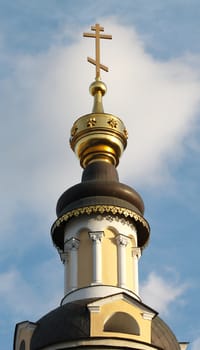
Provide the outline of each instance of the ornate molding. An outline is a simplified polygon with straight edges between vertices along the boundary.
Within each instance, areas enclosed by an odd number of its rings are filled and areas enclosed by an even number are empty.
[[[94,116],[92,119],[92,117],[88,119],[87,122],[87,127],[94,127],[96,124],[96,119]]]
[[[139,259],[141,256],[141,249],[139,247],[136,247],[132,248],[132,257],[137,256]]]
[[[66,261],[68,264],[69,260],[69,252],[67,251],[65,252],[59,252],[61,260],[63,263],[64,265]]]
[[[100,215],[100,214],[96,216],[96,220],[101,221],[105,219],[106,220],[109,222],[118,222],[122,224],[122,225],[126,225],[131,227],[133,229],[136,227],[133,224],[133,222],[131,222],[130,218],[125,218],[127,219],[117,216],[116,214],[115,216],[111,215]]]
[[[105,213],[111,213],[114,215],[119,214],[125,217],[126,218],[130,218],[134,219],[135,222],[139,221],[148,231],[149,233],[150,229],[149,226],[147,222],[143,217],[129,209],[110,205],[93,205],[85,207],[79,208],[78,208],[68,212],[60,217],[56,221],[52,227],[52,232],[64,222],[66,222],[70,219],[74,217],[77,217],[84,214],[90,215],[96,213],[104,214]]]
[[[79,246],[80,241],[76,238],[72,237],[72,238],[65,242],[65,249],[66,251],[73,250],[73,249],[76,250],[80,247]]]
[[[102,238],[103,238],[104,232],[102,231],[90,231],[92,232],[88,232],[89,236],[93,242],[94,241],[96,242],[98,242],[96,241],[101,242]]]
[[[107,122],[111,128],[117,128],[118,124],[117,120],[113,118],[110,118]]]
[[[144,320],[150,320],[151,321],[155,315],[154,313],[148,312],[144,312],[141,314]]]
[[[116,238],[117,244],[118,246],[122,246],[126,247],[127,246],[129,242],[129,238],[121,234],[119,234]]]
[[[100,311],[100,306],[98,305],[89,305],[91,304],[87,305],[87,307],[91,313],[99,313]]]

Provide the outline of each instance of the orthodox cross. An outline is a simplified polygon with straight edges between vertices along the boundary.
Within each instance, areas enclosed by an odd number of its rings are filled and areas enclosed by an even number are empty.
[[[96,24],[93,26],[91,26],[91,30],[96,32],[94,33],[83,33],[84,38],[85,37],[89,37],[94,38],[96,39],[95,43],[96,53],[96,58],[95,60],[89,57],[87,57],[88,62],[96,66],[96,80],[99,80],[100,78],[100,69],[102,69],[107,72],[108,72],[108,67],[100,63],[100,39],[112,39],[112,35],[108,35],[100,33],[103,31],[104,31],[104,27],[101,27],[100,24]]]

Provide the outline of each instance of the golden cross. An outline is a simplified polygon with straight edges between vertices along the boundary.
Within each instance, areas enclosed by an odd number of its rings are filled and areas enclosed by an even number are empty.
[[[96,50],[96,58],[95,60],[89,57],[87,57],[88,62],[96,66],[96,80],[99,80],[100,78],[100,69],[104,69],[103,70],[108,72],[108,67],[100,63],[100,39],[112,39],[112,35],[101,34],[100,32],[104,31],[104,27],[101,27],[100,24],[96,24],[93,26],[91,26],[91,30],[96,32],[94,33],[83,33],[84,38],[85,37],[89,37],[97,39],[96,40],[95,46]]]

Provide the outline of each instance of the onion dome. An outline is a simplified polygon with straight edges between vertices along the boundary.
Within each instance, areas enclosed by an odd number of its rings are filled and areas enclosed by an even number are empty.
[[[52,228],[52,236],[54,243],[59,249],[63,250],[63,236],[65,223],[72,218],[81,215],[89,215],[93,213],[98,213],[102,214],[107,213],[116,214],[129,219],[136,224],[138,235],[138,245],[141,247],[145,246],[149,238],[149,225],[143,216],[144,212],[144,204],[142,199],[138,193],[135,190],[128,186],[119,182],[117,171],[113,164],[101,161],[96,161],[89,164],[83,172],[82,178],[82,182],[68,189],[62,194],[57,203],[57,209],[56,209],[58,218]]]

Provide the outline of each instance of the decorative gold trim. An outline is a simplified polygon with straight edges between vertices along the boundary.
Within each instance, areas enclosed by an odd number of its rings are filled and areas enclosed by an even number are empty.
[[[80,160],[81,165],[84,169],[91,161],[99,159],[110,162],[115,166],[117,166],[119,162],[119,159],[127,145],[127,134],[125,126],[121,120],[117,117],[110,114],[104,113],[93,113],[82,116],[74,123],[71,132],[70,144],[72,149]]]
[[[78,127],[76,123],[75,122],[71,130],[71,137],[74,137],[76,134],[78,130]]]
[[[137,223],[138,220],[147,230],[149,233],[150,229],[149,226],[147,222],[143,217],[136,213],[126,208],[119,207],[110,205],[93,205],[85,207],[79,208],[78,208],[68,212],[56,220],[56,221],[52,227],[52,232],[58,227],[59,227],[61,223],[66,222],[71,218],[73,217],[77,217],[84,214],[90,215],[97,212],[102,214],[105,213],[111,213],[114,215],[119,214],[124,216],[127,218],[129,217],[134,219]]]
[[[128,132],[126,128],[123,130],[123,131],[126,138],[127,140],[128,138]]]
[[[87,128],[91,126],[95,127],[95,130],[103,134],[103,135],[107,132],[111,133],[114,137],[122,139],[123,140],[120,141],[124,143],[124,147],[125,149],[127,139],[128,137],[128,133],[124,124],[120,118],[111,114],[105,113],[92,113],[84,115],[76,120],[73,125],[71,131],[71,138],[70,142],[73,149],[74,149],[74,145],[82,136],[86,134],[90,135],[90,130]]]
[[[87,121],[87,127],[94,127],[96,124],[96,118],[92,117],[94,118],[89,118]]]
[[[117,128],[118,124],[116,120],[113,118],[112,118],[107,121],[107,122],[111,128]]]

